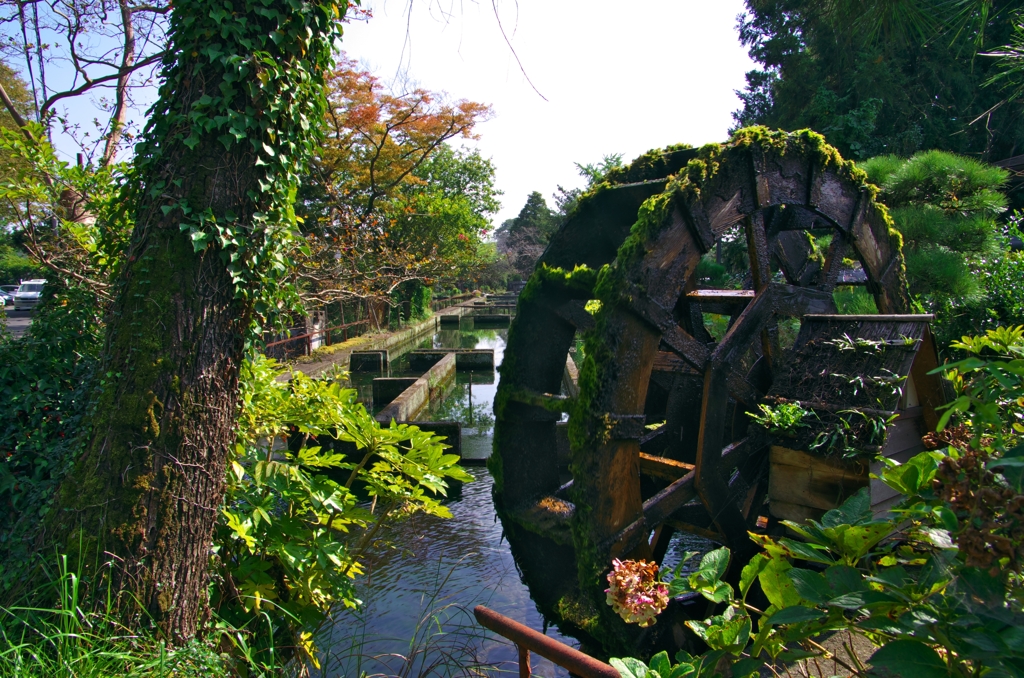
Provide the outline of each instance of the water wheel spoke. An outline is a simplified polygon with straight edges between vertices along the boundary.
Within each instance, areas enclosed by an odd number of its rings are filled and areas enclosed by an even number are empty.
[[[510,394],[510,399],[519,403],[539,408],[549,413],[561,413],[568,412],[571,407],[573,400],[571,397],[565,395],[546,393],[542,393],[526,388],[519,388]]]
[[[749,347],[750,343],[761,333],[773,313],[771,288],[767,288],[755,296],[754,300],[746,307],[729,329],[710,357],[710,361],[715,367],[736,364]]]
[[[694,469],[694,465],[662,457],[658,457],[641,452],[639,458],[640,472],[646,475],[671,481],[676,481],[683,477]]]
[[[585,310],[585,301],[573,299],[550,307],[555,314],[575,327],[579,331],[585,331],[591,329],[595,323],[593,316]]]
[[[658,372],[674,374],[688,374],[694,376],[701,376],[702,372],[697,370],[687,361],[674,352],[668,351],[659,351],[652,365],[652,372]]]
[[[752,409],[764,394],[753,385],[747,380],[746,376],[735,370],[730,372],[727,380],[729,395],[734,399]]]
[[[671,326],[662,331],[661,342],[675,353],[681,357],[697,370],[703,370],[709,358],[709,351],[707,347],[681,328],[677,326]]]
[[[785,284],[773,283],[770,286],[775,305],[776,311],[779,315],[794,317],[801,317],[807,314],[829,314],[835,312],[835,303],[831,292]]]

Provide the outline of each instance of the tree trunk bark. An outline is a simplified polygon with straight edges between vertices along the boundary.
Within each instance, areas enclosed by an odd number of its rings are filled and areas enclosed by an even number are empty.
[[[87,563],[100,554],[127,619],[136,622],[146,612],[168,638],[178,643],[193,637],[205,608],[212,533],[224,499],[225,470],[236,421],[238,377],[245,341],[265,279],[257,272],[239,282],[239,265],[250,265],[252,252],[280,252],[265,244],[285,235],[281,191],[267,186],[292,186],[312,147],[323,110],[322,78],[346,3],[320,4],[319,0],[291,0],[270,11],[265,2],[175,0],[171,23],[171,47],[164,68],[164,83],[137,159],[140,188],[134,194],[135,227],[108,318],[100,384],[83,454],[59,492],[57,517],[49,523],[51,542],[64,552],[83,551]],[[249,244],[217,243],[196,247],[196,218],[207,214],[203,234],[235,223]],[[247,138],[227,144],[228,118],[250,125]]]

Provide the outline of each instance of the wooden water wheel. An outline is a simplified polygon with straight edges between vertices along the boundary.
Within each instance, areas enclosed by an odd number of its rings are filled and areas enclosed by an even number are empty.
[[[835,312],[832,292],[847,261],[859,263],[880,313],[906,313],[909,304],[899,237],[859,171],[811,132],[789,134],[754,128],[738,132],[726,145],[650,152],[585,196],[552,240],[520,297],[509,335],[496,402],[495,449],[490,465],[495,478],[495,499],[506,533],[535,601],[570,630],[583,631],[613,652],[615,638],[638,638],[603,603],[604,575],[613,557],[663,558],[673,530],[696,532],[733,548],[737,562],[749,555],[747,532],[764,512],[766,454],[747,441],[747,414],[771,386],[774,366],[783,358],[777,329],[782,318]],[[740,289],[705,289],[697,278],[698,263],[721,242],[739,239],[746,243],[750,269]],[[575,397],[560,394],[569,350],[582,335],[585,353]],[[642,634],[658,646],[680,645],[679,631],[670,624],[658,624]],[[571,481],[559,465],[558,442],[567,412]],[[718,340],[704,327],[708,312],[728,317],[728,329]],[[824,256],[817,255],[810,233],[831,236]]]

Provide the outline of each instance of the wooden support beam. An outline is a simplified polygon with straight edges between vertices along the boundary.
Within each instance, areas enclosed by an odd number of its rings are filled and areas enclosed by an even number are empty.
[[[568,412],[572,403],[572,399],[568,396],[545,393],[540,393],[524,387],[515,390],[509,395],[512,401],[542,409],[546,412],[555,415],[559,413]]]
[[[830,314],[836,311],[835,303],[831,293],[814,288],[774,283],[770,285],[775,304],[776,312],[781,315],[795,317],[801,317],[808,314]]]
[[[687,293],[686,297],[688,301],[704,304],[705,303],[710,303],[740,305],[745,305],[754,299],[756,292],[753,290],[724,290],[698,289]]]
[[[687,361],[674,352],[660,351],[657,355],[653,364],[652,372],[681,373],[690,374],[694,376],[699,376],[703,373],[698,371]]]
[[[585,310],[585,301],[581,300],[570,300],[551,308],[553,312],[561,318],[571,324],[579,331],[585,331],[591,329],[594,325],[595,321],[593,316]]]
[[[771,276],[768,245],[762,212],[757,212],[752,215],[745,217],[744,222],[752,276],[755,290],[759,292],[765,289],[769,283]]]
[[[708,367],[704,382],[704,391],[701,412],[701,425],[698,439],[694,487],[719,530],[725,537],[728,545],[734,549],[743,548],[746,538],[746,521],[730,492],[721,453],[727,422],[726,418],[728,398],[727,379],[721,368],[716,368],[714,360]]]
[[[694,486],[696,471],[690,471],[643,503],[643,516],[621,530],[600,546],[609,553],[628,553],[643,543],[650,530],[664,523],[678,510],[698,496]],[[746,438],[726,446],[721,452],[720,472],[726,473],[747,460],[753,449]],[[723,497],[728,496],[727,488]]]
[[[710,372],[714,372],[723,365],[730,365],[737,362],[749,348],[751,342],[760,335],[772,312],[771,288],[764,288],[743,311],[729,330],[710,358],[710,363],[714,366]]]
[[[672,481],[678,480],[694,469],[694,465],[666,458],[654,456],[641,452],[639,456],[640,462],[640,473]]]

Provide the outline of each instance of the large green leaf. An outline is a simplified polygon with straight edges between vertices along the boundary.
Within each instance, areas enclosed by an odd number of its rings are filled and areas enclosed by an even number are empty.
[[[813,608],[798,605],[779,610],[763,621],[764,623],[773,625],[782,624],[791,624],[811,621],[825,617],[825,613]]]
[[[725,573],[728,567],[730,556],[729,548],[723,547],[709,552],[702,557],[698,571],[701,577],[708,583],[717,582]]]
[[[762,589],[772,606],[780,609],[793,606],[800,602],[800,597],[788,572],[794,568],[787,560],[780,558],[772,558],[758,575],[759,581]]]
[[[897,640],[886,644],[877,650],[869,660],[872,667],[870,675],[898,678],[946,678],[949,674],[945,663],[932,648],[916,640]]]
[[[619,673],[622,678],[661,678],[658,674],[650,671],[646,665],[641,660],[630,657],[624,658],[611,658],[609,662]]]
[[[753,583],[770,563],[770,558],[764,554],[760,553],[752,558],[742,570],[740,578],[739,587],[740,596],[745,599],[750,588]]]
[[[826,579],[822,574],[807,569],[794,568],[787,573],[793,582],[796,590],[802,599],[815,604],[826,604],[833,597],[833,592]]]
[[[872,517],[870,491],[869,487],[864,487],[850,497],[839,507],[826,512],[820,521],[823,527],[833,527],[844,524],[855,525],[862,522],[870,521]]]

